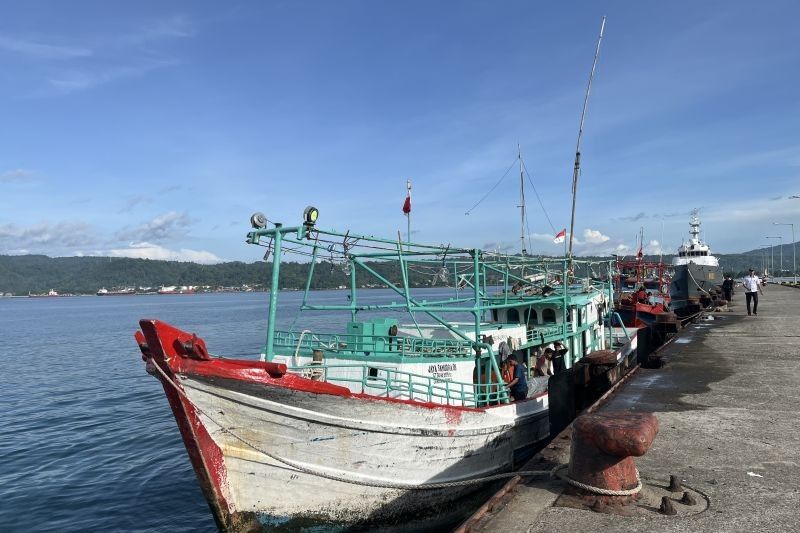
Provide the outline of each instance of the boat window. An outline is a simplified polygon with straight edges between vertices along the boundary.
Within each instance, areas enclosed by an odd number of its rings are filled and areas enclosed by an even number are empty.
[[[519,313],[517,309],[512,308],[507,310],[507,318],[506,322],[509,323],[519,323]]]
[[[525,311],[525,322],[527,325],[536,324],[538,323],[538,315],[536,310],[534,309],[529,309]]]
[[[551,308],[545,308],[542,312],[542,323],[556,323],[556,317],[555,310]]]
[[[497,322],[498,320],[498,310],[496,309],[492,309],[491,314],[492,312],[492,318],[494,322]]]

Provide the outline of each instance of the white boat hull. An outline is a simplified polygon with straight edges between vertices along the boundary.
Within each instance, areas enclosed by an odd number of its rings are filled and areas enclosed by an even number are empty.
[[[222,454],[226,497],[230,513],[255,514],[261,522],[307,517],[347,523],[396,519],[402,515],[423,513],[478,489],[480,484],[433,490],[410,490],[390,487],[395,484],[410,485],[457,482],[514,469],[516,454],[549,436],[546,395],[525,402],[482,409],[469,409],[417,404],[372,398],[311,393],[228,380],[185,378],[179,382],[203,425]]]

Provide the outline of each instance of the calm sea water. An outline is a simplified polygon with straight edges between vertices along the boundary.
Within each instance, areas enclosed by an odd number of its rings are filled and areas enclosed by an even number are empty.
[[[200,490],[160,383],[146,373],[133,337],[140,318],[158,318],[203,337],[211,353],[257,359],[265,338],[268,295],[261,293],[48,298],[0,298],[0,527],[1,531],[216,531],[215,523]],[[341,313],[303,313],[300,324],[321,331],[340,331],[348,318]],[[294,320],[301,293],[282,293],[277,327],[288,328]],[[318,303],[347,303],[346,291],[319,291],[313,295]],[[427,299],[451,294],[452,290],[432,289],[419,291]],[[385,298],[387,290],[365,291],[361,301]]]

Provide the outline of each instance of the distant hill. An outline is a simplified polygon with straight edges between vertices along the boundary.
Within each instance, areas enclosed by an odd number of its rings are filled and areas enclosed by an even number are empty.
[[[234,262],[206,265],[188,262],[165,261],[142,259],[99,257],[65,257],[53,258],[42,255],[26,255],[14,256],[0,255],[0,294],[9,293],[20,295],[44,293],[53,288],[59,293],[94,294],[101,288],[144,287],[157,287],[175,285],[225,287],[239,287],[245,284],[255,288],[267,288],[271,279],[271,264],[262,262],[247,263]],[[312,288],[334,288],[348,283],[349,278],[340,266],[323,261],[316,266]],[[289,262],[281,264],[280,288],[300,289],[305,287],[309,264]],[[399,275],[391,271],[393,266],[385,263],[377,263],[372,266],[393,281],[399,281]],[[429,277],[412,273],[410,281],[411,286],[422,286],[431,284]]]
[[[53,258],[42,255],[26,255],[14,256],[0,255],[0,293],[12,293],[16,295],[46,292],[52,288],[61,293],[92,294],[101,288],[138,287],[156,287],[174,285],[184,285],[222,287],[236,287],[246,284],[252,287],[268,287],[271,274],[271,265],[263,262],[246,263],[232,262],[209,265],[185,262],[124,258],[96,257],[65,257]],[[738,254],[717,254],[723,269],[737,277],[744,275],[749,268],[762,269],[764,250],[760,249]],[[332,288],[348,284],[348,279],[340,265],[323,262],[316,266],[312,288]],[[309,264],[287,262],[281,267],[280,288],[304,289]],[[398,273],[393,271],[393,265],[374,262],[371,266],[393,281],[399,281]],[[428,286],[432,283],[429,275],[412,272],[410,282],[411,286]],[[792,266],[792,245],[786,243],[783,247],[784,269],[788,276]],[[780,246],[776,246],[774,252],[775,276],[779,268]],[[662,260],[668,264],[674,256],[664,255]],[[647,260],[657,261],[659,256],[647,256]]]

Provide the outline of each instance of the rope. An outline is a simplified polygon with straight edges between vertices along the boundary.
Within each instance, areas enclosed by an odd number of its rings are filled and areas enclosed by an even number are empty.
[[[539,204],[554,234],[557,233],[545,208],[537,190],[534,184],[531,176],[523,160],[523,168],[530,184],[533,189],[536,196]]]
[[[699,284],[693,276],[690,269],[687,266],[687,272],[698,289],[710,296],[712,295],[702,287]]]
[[[561,479],[571,485],[586,491],[601,495],[612,496],[629,496],[634,495],[640,492],[642,488],[642,484],[638,469],[636,469],[636,474],[637,486],[631,489],[623,490],[614,490],[591,486],[575,480],[566,475],[559,475],[557,472],[568,467],[568,465],[560,465],[552,470],[552,477]]]
[[[516,163],[518,158],[515,158],[514,160],[500,179],[480,200],[465,212],[465,215],[468,215],[490,195],[500,184],[508,174]]]
[[[300,334],[296,348],[293,357],[292,361],[294,366],[297,366],[297,360],[302,341],[303,338],[306,333],[312,333],[311,330],[305,329],[300,333]]]

